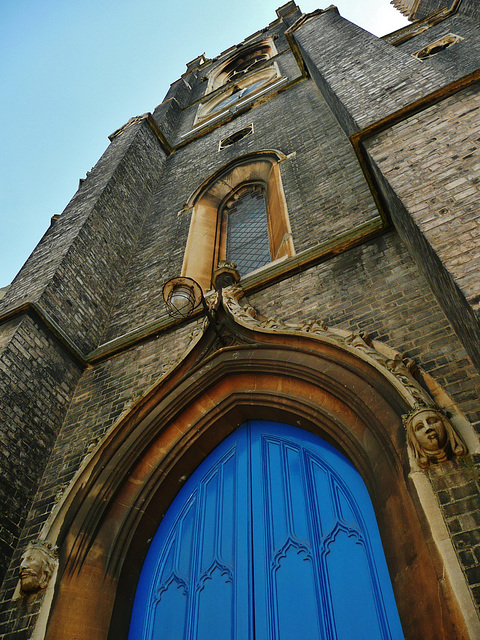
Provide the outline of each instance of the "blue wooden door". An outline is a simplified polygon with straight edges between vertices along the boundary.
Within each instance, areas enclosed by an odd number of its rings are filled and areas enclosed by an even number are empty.
[[[261,421],[251,421],[243,425],[216,448],[189,478],[170,507],[151,544],[138,585],[128,640],[382,640],[403,638],[371,501],[362,479],[347,459],[329,444],[309,432],[283,424]]]

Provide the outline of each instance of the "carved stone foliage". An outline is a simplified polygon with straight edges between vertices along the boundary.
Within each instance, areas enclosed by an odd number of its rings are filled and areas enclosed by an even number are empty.
[[[345,348],[352,348],[366,360],[372,361],[394,377],[396,382],[400,384],[405,399],[413,409],[403,420],[407,430],[407,442],[416,461],[423,470],[434,464],[439,464],[454,456],[462,456],[468,451],[449,420],[435,404],[427,391],[423,388],[413,375],[417,367],[413,360],[391,350],[388,355],[379,351],[366,332],[350,333],[329,327],[321,320],[316,320],[300,325],[287,324],[279,320],[263,317],[248,303],[240,305],[239,301],[245,294],[239,285],[223,290],[223,300],[225,308],[236,322],[255,330],[290,333],[302,333],[316,336]]]
[[[310,321],[301,325],[287,324],[279,320],[260,316],[250,304],[239,305],[239,300],[245,295],[240,286],[233,286],[223,291],[223,299],[225,308],[236,321],[254,330],[266,330],[271,332],[304,333],[319,337],[342,347],[352,348],[368,360],[372,360],[394,376],[404,389],[405,395],[411,406],[420,403],[426,405],[433,404],[432,398],[414,377],[413,374],[416,368],[414,361],[397,353],[392,356],[386,355],[376,349],[368,333],[364,332],[352,333],[329,327],[321,320]]]
[[[88,442],[86,451],[86,455],[90,455],[91,454],[95,451],[99,444],[101,440],[101,436],[97,436],[92,439]]]
[[[22,556],[19,571],[21,591],[25,593],[33,593],[46,588],[55,568],[57,561],[57,547],[50,542],[45,540],[38,540],[29,544]]]
[[[60,503],[68,487],[68,483],[62,483],[58,489],[55,495],[54,501],[54,505]]]
[[[467,449],[445,414],[436,407],[418,405],[408,414],[402,417],[407,431],[407,440],[410,448],[417,462],[422,469],[427,469],[432,464],[439,464],[445,462],[454,456],[459,457],[467,453]]]

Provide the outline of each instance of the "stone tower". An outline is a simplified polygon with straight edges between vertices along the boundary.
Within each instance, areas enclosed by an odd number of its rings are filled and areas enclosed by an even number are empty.
[[[479,365],[480,110],[480,9],[474,0],[394,0],[393,4],[413,21],[409,26],[380,39],[342,18],[334,6],[305,15],[293,1],[279,8],[274,22],[214,58],[196,57],[154,112],[135,117],[110,136],[110,145],[60,216],[56,218],[0,302],[1,481],[0,514],[3,588],[0,639],[127,639],[136,589],[149,545],[182,485],[218,446],[248,420],[293,425],[327,442],[346,457],[368,489],[405,639],[480,638]]]

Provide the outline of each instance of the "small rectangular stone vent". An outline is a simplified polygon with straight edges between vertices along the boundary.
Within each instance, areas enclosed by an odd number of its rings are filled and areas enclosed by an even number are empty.
[[[412,54],[415,57],[420,60],[423,60],[439,53],[447,48],[463,39],[463,38],[457,35],[451,33],[444,36],[440,39],[430,44],[418,51]]]
[[[253,123],[242,129],[221,140],[219,146],[219,150],[223,149],[230,146],[244,138],[250,135],[254,132]]]

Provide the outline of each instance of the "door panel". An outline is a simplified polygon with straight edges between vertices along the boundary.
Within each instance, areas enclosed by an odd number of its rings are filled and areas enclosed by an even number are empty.
[[[252,421],[243,425],[215,449],[190,477],[170,507],[151,545],[138,586],[130,630],[130,640],[294,640],[395,640],[403,638],[370,497],[360,476],[346,458],[330,445],[313,434],[288,425],[261,421]]]
[[[215,638],[229,640],[251,638],[251,596],[248,588],[250,572],[251,543],[248,530],[250,485],[248,480],[247,430],[243,429],[225,441],[202,463],[185,484],[170,507],[153,540],[143,567],[136,595],[129,636],[130,640],[152,639],[180,640],[184,638],[203,640]]]

